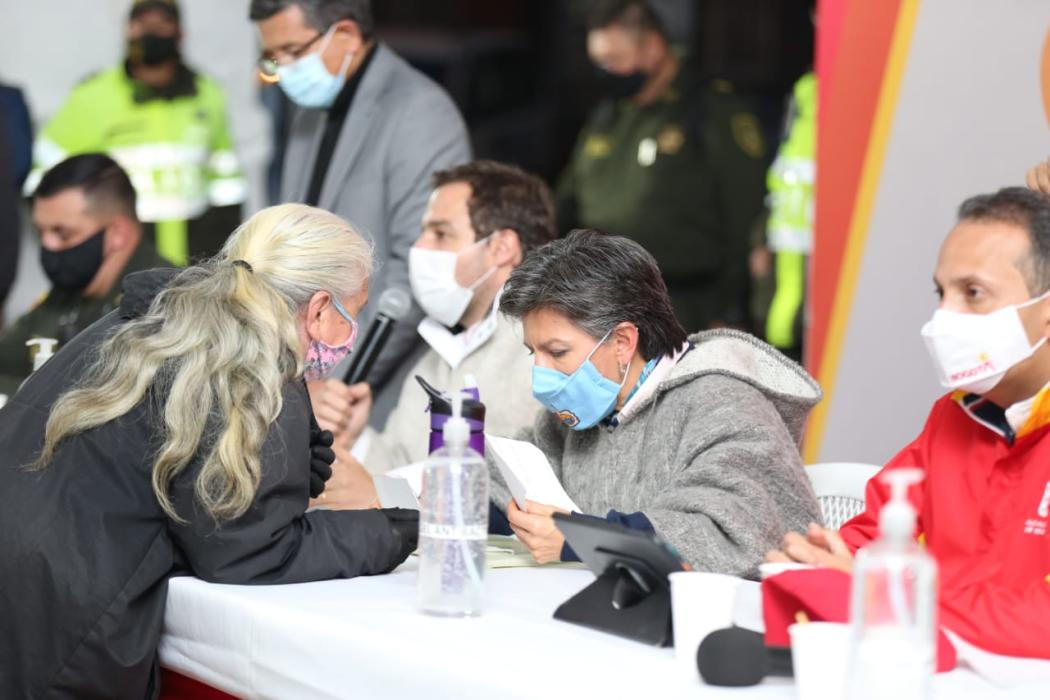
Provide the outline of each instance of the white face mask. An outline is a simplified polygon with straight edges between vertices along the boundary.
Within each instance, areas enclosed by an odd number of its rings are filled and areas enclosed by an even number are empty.
[[[467,288],[460,286],[456,280],[456,267],[459,256],[484,243],[486,238],[459,252],[442,251],[411,247],[409,258],[409,268],[410,282],[414,297],[429,317],[445,326],[452,327],[459,322],[473,298],[474,291],[496,271],[496,267],[491,268]]]
[[[1005,307],[987,314],[963,313],[939,309],[934,314],[931,320],[922,327],[921,333],[939,375],[940,382],[945,388],[958,389],[977,394],[987,393],[997,385],[1009,369],[1031,356],[1047,339],[1042,337],[1034,346],[1030,344],[1018,310],[1047,298],[1049,292],[1024,303]]]

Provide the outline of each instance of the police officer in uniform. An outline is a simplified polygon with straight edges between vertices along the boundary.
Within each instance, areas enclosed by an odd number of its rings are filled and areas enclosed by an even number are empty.
[[[597,228],[636,239],[657,258],[680,322],[691,331],[722,325],[744,325],[747,321],[749,230],[762,208],[767,153],[759,122],[749,105],[725,82],[702,84],[685,56],[672,49],[661,21],[643,0],[603,0],[593,3],[588,21],[588,53],[603,75],[609,97],[593,110],[578,139],[570,163],[557,184],[556,195],[562,231],[575,226]]]
[[[37,187],[32,208],[33,221],[41,236],[41,264],[53,287],[36,307],[18,319],[0,335],[0,392],[11,396],[32,370],[31,352],[25,343],[34,337],[51,338],[64,345],[78,333],[118,306],[122,280],[125,274],[169,265],[157,252],[152,242],[145,238],[135,212],[136,195],[128,177],[115,161],[102,154],[83,154],[63,161],[45,174]]]
[[[186,66],[180,56],[181,30],[179,9],[175,0],[134,0],[130,14],[126,62],[91,77],[77,86],[59,112],[45,127],[34,145],[35,169],[26,184],[25,193],[30,196],[44,171],[73,153],[106,152],[121,164],[132,180],[139,197],[139,218],[147,223],[161,253],[177,265],[215,253],[240,221],[240,209],[248,189],[239,167],[227,124],[224,95],[216,82]]]
[[[768,342],[795,359],[801,359],[804,324],[804,307],[806,287],[806,270],[812,247],[815,212],[814,192],[816,161],[817,80],[814,72],[807,72],[795,83],[788,111],[786,132],[768,176],[769,200],[769,217],[767,229],[767,244],[774,257],[775,290],[765,322],[765,337]]]

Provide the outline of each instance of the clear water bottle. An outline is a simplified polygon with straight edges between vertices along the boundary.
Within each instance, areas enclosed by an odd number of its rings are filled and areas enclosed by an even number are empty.
[[[489,489],[488,467],[482,457],[469,446],[470,427],[463,415],[464,395],[457,393],[452,398],[452,417],[445,422],[443,429],[444,446],[431,454],[424,465],[420,517],[418,599],[421,611],[428,614],[456,617],[481,615],[483,601],[483,580],[488,527]]]
[[[884,699],[901,700],[926,700],[932,697],[932,681],[936,658],[936,563],[914,539],[916,513],[907,498],[908,487],[922,480],[923,472],[918,469],[898,469],[888,471],[880,477],[891,487],[891,500],[880,512],[880,538],[859,551],[854,564],[851,606],[852,646],[847,696],[852,700]]]

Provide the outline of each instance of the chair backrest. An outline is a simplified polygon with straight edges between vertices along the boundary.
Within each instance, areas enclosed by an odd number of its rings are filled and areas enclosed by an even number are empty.
[[[837,529],[844,523],[864,510],[864,495],[867,482],[881,470],[879,466],[860,463],[823,463],[807,466],[806,471],[821,508],[825,526],[830,529]]]

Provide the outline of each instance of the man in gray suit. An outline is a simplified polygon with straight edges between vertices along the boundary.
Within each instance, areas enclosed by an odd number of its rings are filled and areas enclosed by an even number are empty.
[[[264,50],[259,69],[274,79],[298,108],[293,116],[284,163],[281,201],[310,203],[343,216],[374,240],[379,266],[371,282],[370,302],[358,322],[366,330],[375,314],[375,302],[386,288],[408,288],[408,252],[416,238],[430,191],[431,173],[471,160],[469,141],[462,117],[446,93],[374,37],[370,0],[251,0],[250,17],[258,25]],[[371,422],[381,426],[394,403],[405,373],[421,343],[415,329],[423,314],[417,307],[399,323],[367,380],[376,399]],[[311,383],[311,395],[320,425],[337,431],[350,416],[352,404],[367,393],[367,386],[347,387],[335,380]]]

